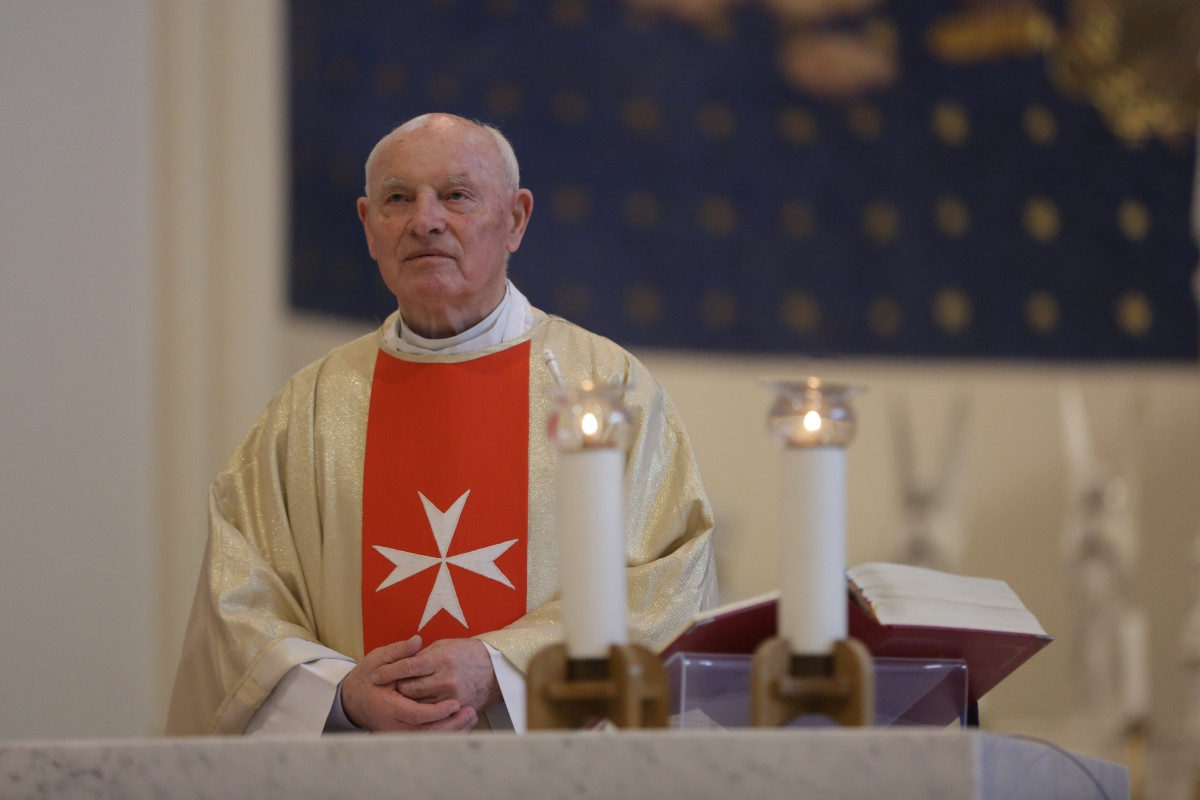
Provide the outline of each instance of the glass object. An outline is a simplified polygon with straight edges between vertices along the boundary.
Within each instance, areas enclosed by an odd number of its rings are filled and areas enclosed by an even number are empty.
[[[623,397],[627,387],[623,385],[599,385],[587,379],[577,387],[560,387],[552,390],[556,404],[548,422],[548,438],[555,450],[561,453],[570,453],[595,448],[612,448],[625,451],[628,447],[631,430],[629,414],[623,402]]]
[[[771,379],[764,380],[763,384],[774,390],[778,396],[768,413],[768,431],[775,440],[788,447],[816,447],[829,446],[846,447],[853,439],[857,428],[856,418],[850,400],[863,391],[861,387],[849,385],[828,383],[813,376],[803,380]]]
[[[875,658],[874,663],[876,704],[875,724],[880,727],[923,725],[941,727],[966,725],[967,715],[967,666],[965,661],[950,659]],[[749,726],[751,656],[742,654],[714,654],[679,652],[670,656],[665,663],[669,686],[671,726],[677,728],[736,728]],[[806,714],[793,722],[796,727],[820,725],[822,721]]]

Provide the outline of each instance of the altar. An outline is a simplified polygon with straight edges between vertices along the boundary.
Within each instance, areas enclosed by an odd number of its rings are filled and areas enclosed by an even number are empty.
[[[509,798],[737,799],[795,797],[840,800],[887,797],[891,800],[987,800],[1003,798],[1112,799],[1129,797],[1128,770],[1123,766],[1066,752],[1046,743],[970,730],[841,728],[817,730],[720,730],[500,733],[464,735],[345,735],[316,738],[213,738],[28,742],[0,742],[0,797],[10,800],[61,798],[105,800],[283,798],[290,800],[325,800],[332,797]]]

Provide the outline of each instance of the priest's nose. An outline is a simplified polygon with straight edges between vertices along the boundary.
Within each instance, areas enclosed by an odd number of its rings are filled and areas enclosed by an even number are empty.
[[[441,202],[436,196],[428,192],[421,192],[414,198],[412,213],[408,226],[409,231],[415,235],[421,236],[444,231],[446,224],[446,214]]]

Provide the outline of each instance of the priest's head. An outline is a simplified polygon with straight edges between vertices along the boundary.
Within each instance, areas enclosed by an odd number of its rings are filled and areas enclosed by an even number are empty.
[[[532,193],[519,187],[519,171],[512,147],[496,129],[450,114],[427,114],[406,122],[383,138],[367,158],[365,195],[357,203],[371,257],[378,263],[383,279],[397,299],[405,325],[424,337],[441,338],[460,333],[484,319],[504,298],[508,256],[519,248],[532,210]]]

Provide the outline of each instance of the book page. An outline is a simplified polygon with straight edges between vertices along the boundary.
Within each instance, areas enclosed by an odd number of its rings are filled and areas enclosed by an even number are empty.
[[[847,570],[852,588],[879,623],[887,625],[919,625],[935,627],[965,628],[1046,635],[1040,624],[1007,583],[1001,580],[958,575],[908,565],[881,563],[868,563]]]

